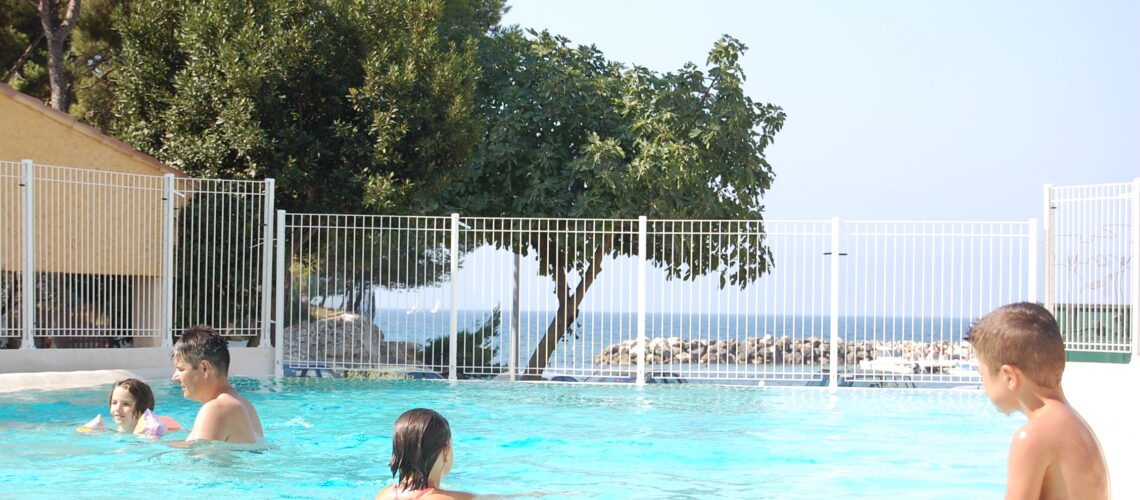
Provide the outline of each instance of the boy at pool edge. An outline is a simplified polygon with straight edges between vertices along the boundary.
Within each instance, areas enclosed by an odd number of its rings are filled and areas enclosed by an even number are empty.
[[[974,346],[985,392],[998,410],[1007,415],[1015,411],[1023,413],[1029,421],[1014,434],[1008,457],[1006,499],[1109,499],[1109,480],[1106,462],[1094,432],[1067,401],[1060,386],[1065,364],[1065,347],[1055,319],[1045,308],[1032,303],[1015,303],[998,308],[978,321],[970,330],[967,340]]]
[[[255,444],[264,442],[262,425],[254,406],[230,385],[228,378],[230,359],[227,342],[209,326],[197,325],[186,330],[175,344],[172,359],[175,370],[170,380],[180,383],[184,397],[202,403],[189,435],[181,447],[200,440],[220,441],[231,443]]]
[[[386,486],[375,496],[375,500],[465,500],[474,498],[473,494],[440,489],[440,484],[450,471],[454,461],[450,428],[447,420],[434,410],[418,408],[407,411],[397,419],[393,431],[392,454],[389,465],[393,475],[398,475],[398,484]]]

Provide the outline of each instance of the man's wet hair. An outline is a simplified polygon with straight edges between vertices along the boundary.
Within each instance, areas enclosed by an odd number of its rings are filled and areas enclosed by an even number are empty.
[[[228,375],[228,369],[230,362],[230,357],[228,349],[228,343],[208,325],[197,325],[189,328],[184,332],[175,345],[172,356],[179,358],[193,366],[198,365],[201,360],[207,360],[221,375]]]

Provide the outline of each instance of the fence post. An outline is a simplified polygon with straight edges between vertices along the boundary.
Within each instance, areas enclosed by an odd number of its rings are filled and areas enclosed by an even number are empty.
[[[34,169],[32,160],[26,158],[22,161],[23,171],[23,181],[21,185],[23,192],[23,268],[21,300],[22,334],[21,349],[35,349],[34,336],[35,324],[35,303],[36,305],[34,268],[35,260],[34,227],[35,223],[34,210]]]
[[[646,308],[647,252],[647,216],[639,216],[638,223],[638,261],[637,284],[637,371],[635,384],[644,386],[645,380],[646,321]]]
[[[273,317],[271,311],[274,286],[273,266],[274,248],[273,244],[275,233],[274,217],[275,203],[275,181],[271,178],[267,178],[264,185],[265,191],[263,213],[263,249],[262,280],[261,335],[259,346],[265,348],[271,348],[271,325]]]
[[[162,338],[161,347],[172,347],[173,321],[173,278],[174,256],[174,191],[175,178],[173,174],[165,174],[163,181],[163,213],[162,244],[162,288],[161,292],[162,322],[161,332]]]
[[[280,377],[284,376],[283,368],[284,334],[283,336],[285,308],[285,271],[286,267],[285,252],[286,248],[285,237],[286,212],[278,209],[275,221],[276,225],[276,237],[274,241],[276,250],[275,273],[276,286],[274,287],[275,301],[274,321],[275,351],[275,376]]]
[[[1044,296],[1044,307],[1055,315],[1056,277],[1056,210],[1053,197],[1055,187],[1051,184],[1045,184],[1044,189],[1044,210],[1043,219],[1045,238],[1045,274],[1046,284]]]
[[[519,345],[520,313],[519,309],[520,305],[520,271],[521,259],[520,255],[517,251],[513,253],[513,280],[512,303],[509,354],[509,367],[508,372],[510,380],[518,380]]]
[[[1029,226],[1028,239],[1029,239],[1028,258],[1028,270],[1027,279],[1028,293],[1027,300],[1032,303],[1037,303],[1038,281],[1038,220],[1035,218],[1030,218],[1028,222]]]
[[[830,294],[830,310],[829,375],[829,388],[834,389],[838,388],[838,354],[839,332],[839,263],[840,251],[839,247],[840,235],[840,221],[839,217],[832,217],[830,268],[831,281]]]
[[[450,299],[450,325],[449,348],[449,380],[457,380],[457,329],[458,325],[457,310],[458,286],[459,234],[459,213],[451,213],[451,220],[450,265],[451,276]]]
[[[1136,357],[1140,352],[1140,178],[1135,178],[1132,183],[1131,210],[1131,281],[1130,316],[1131,354]]]

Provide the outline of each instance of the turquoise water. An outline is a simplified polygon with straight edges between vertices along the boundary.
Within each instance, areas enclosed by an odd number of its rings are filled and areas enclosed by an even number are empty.
[[[700,385],[613,386],[492,382],[388,381],[289,378],[285,379],[235,379],[235,384],[259,409],[271,447],[260,452],[207,449],[183,450],[119,434],[80,435],[73,430],[99,412],[107,416],[106,400],[111,386],[65,391],[30,391],[0,394],[0,498],[165,498],[219,495],[229,498],[370,498],[391,479],[387,466],[392,422],[405,410],[417,406],[437,409],[452,422],[457,462],[444,486],[484,494],[532,493],[536,498],[994,498],[1002,496],[1006,445],[1022,419],[998,415],[980,391],[820,389],[723,387]],[[176,384],[154,382],[159,413],[190,424],[198,406],[182,398]]]

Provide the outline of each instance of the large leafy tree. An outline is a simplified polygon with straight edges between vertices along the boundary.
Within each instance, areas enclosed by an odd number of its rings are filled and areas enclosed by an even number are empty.
[[[566,39],[548,34],[508,29],[498,33],[480,52],[484,75],[481,81],[479,107],[486,131],[472,162],[466,163],[464,189],[454,199],[469,212],[487,215],[610,218],[629,218],[644,215],[655,218],[751,219],[732,237],[685,236],[687,245],[701,249],[705,258],[696,263],[662,248],[647,248],[650,259],[673,277],[688,279],[712,273],[720,274],[722,285],[746,286],[771,266],[771,255],[763,243],[761,198],[774,177],[764,152],[784,123],[785,114],[778,106],[754,102],[741,90],[745,77],[739,62],[746,46],[729,36],[718,41],[709,53],[706,71],[690,64],[675,72],[660,73],[610,62],[595,47],[571,45]],[[543,274],[553,277],[559,308],[528,363],[527,374],[540,376],[556,346],[571,331],[583,299],[599,273],[604,258],[639,253],[634,234],[588,236],[571,244],[556,230],[509,241],[488,241],[524,254],[536,253]]]
[[[230,179],[276,178],[280,206],[293,211],[348,213],[436,211],[439,192],[453,179],[452,166],[467,160],[478,138],[478,124],[472,117],[477,69],[471,27],[462,32],[455,21],[445,26],[442,2],[407,0],[376,2],[341,0],[204,0],[196,2],[135,1],[119,27],[124,49],[114,65],[116,92],[115,132],[128,143],[194,175]]]
[[[442,193],[453,191],[455,166],[468,161],[481,134],[474,105],[477,76],[476,44],[500,18],[502,0],[392,0],[381,2],[357,0],[216,0],[180,1],[138,0],[125,4],[115,28],[122,38],[122,51],[107,68],[114,93],[113,131],[129,144],[195,176],[229,179],[276,178],[278,206],[297,213],[439,213]],[[371,285],[396,285],[385,272],[396,258],[413,265],[448,257],[446,251],[409,255],[381,235],[329,252],[315,230],[293,237],[293,270],[350,277],[331,286],[353,296],[352,307],[360,307]],[[374,269],[350,268],[360,262],[346,257],[365,252],[382,255]]]

